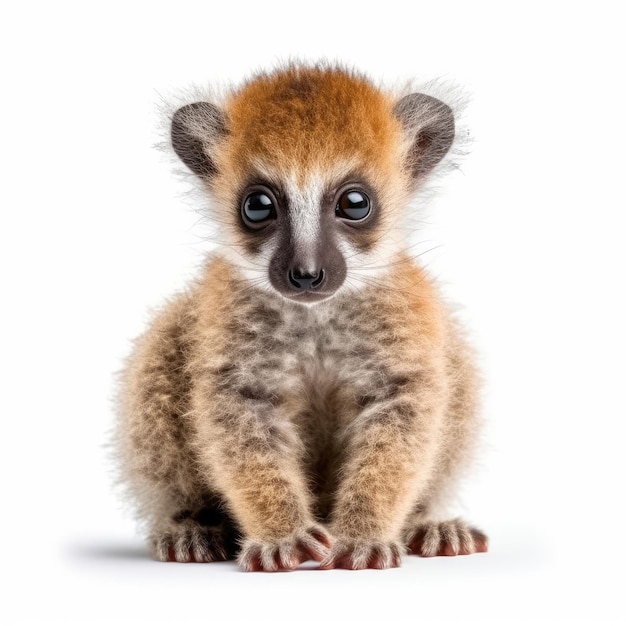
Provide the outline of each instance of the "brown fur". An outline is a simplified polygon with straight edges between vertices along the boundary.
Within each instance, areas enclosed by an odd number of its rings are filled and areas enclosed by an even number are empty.
[[[163,308],[135,348],[123,378],[117,436],[124,475],[146,521],[156,559],[209,561],[236,557],[245,570],[292,569],[308,557],[321,561],[321,568],[396,567],[407,550],[427,556],[438,554],[465,554],[486,550],[486,537],[459,520],[441,521],[438,509],[466,461],[477,431],[476,385],[471,356],[452,317],[426,274],[407,256],[402,245],[388,242],[389,222],[400,217],[414,181],[404,158],[410,152],[401,122],[394,115],[394,98],[355,74],[337,68],[295,67],[255,78],[226,98],[223,107],[229,131],[205,148],[216,168],[206,182],[241,255],[254,255],[245,242],[256,235],[238,226],[239,199],[259,163],[273,172],[275,186],[295,171],[295,184],[304,188],[314,174],[322,171],[329,190],[346,176],[344,163],[350,162],[350,176],[361,176],[375,192],[381,217],[365,236],[372,241],[348,260],[348,285],[314,306],[304,306],[249,278],[227,251],[214,254],[197,282]],[[386,266],[365,280],[352,265],[373,248],[386,257]],[[185,114],[181,114],[181,153],[185,151]],[[343,241],[341,230],[328,241]]]

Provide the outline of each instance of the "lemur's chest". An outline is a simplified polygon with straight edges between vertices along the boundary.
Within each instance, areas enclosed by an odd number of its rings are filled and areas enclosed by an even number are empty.
[[[229,383],[245,395],[287,402],[304,402],[320,407],[341,398],[358,398],[368,394],[373,389],[384,387],[392,375],[388,363],[389,349],[381,330],[385,327],[380,322],[376,324],[360,311],[363,303],[345,301],[334,307],[315,307],[277,306],[270,303],[255,303],[239,312],[230,327],[231,339],[228,345]]]

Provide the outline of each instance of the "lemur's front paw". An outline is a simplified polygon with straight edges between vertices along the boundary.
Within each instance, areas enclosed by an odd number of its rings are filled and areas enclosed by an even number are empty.
[[[333,546],[329,554],[320,564],[320,569],[331,569],[336,568],[357,570],[362,569],[386,569],[400,566],[402,555],[406,552],[400,543],[392,541],[380,541],[361,539],[338,539]]]
[[[286,537],[272,541],[260,541],[252,539],[247,539],[243,542],[241,551],[237,559],[241,567],[246,571],[287,571],[295,569],[299,564],[310,559],[317,561],[321,561],[327,557],[332,541],[330,537],[324,529],[318,526],[314,526],[296,532]]]
[[[410,553],[425,557],[466,555],[481,552],[487,552],[488,546],[488,540],[485,534],[478,530],[469,526],[459,518],[445,522],[425,522],[408,534],[406,543]]]
[[[192,520],[185,520],[179,523],[173,523],[162,529],[156,530],[149,536],[153,554],[156,559],[162,561],[193,562],[210,562],[227,560],[233,557],[230,542],[220,527],[205,527]]]

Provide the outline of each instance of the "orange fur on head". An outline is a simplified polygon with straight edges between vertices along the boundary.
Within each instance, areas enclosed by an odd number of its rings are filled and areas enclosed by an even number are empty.
[[[270,162],[280,170],[287,171],[295,166],[302,171],[333,167],[336,163],[357,160],[378,172],[389,169],[391,159],[396,156],[401,140],[401,124],[392,116],[393,103],[388,95],[375,87],[362,76],[337,68],[309,67],[295,66],[273,74],[262,75],[253,79],[232,95],[225,104],[232,136],[224,164],[229,171],[249,171],[259,159]]]

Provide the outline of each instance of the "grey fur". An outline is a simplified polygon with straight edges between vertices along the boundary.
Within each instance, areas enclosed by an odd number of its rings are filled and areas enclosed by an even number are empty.
[[[420,178],[428,174],[445,156],[453,143],[455,135],[455,125],[453,112],[450,107],[441,101],[429,95],[418,93],[414,93],[405,96],[399,100],[395,107],[394,112],[402,123],[412,144],[408,154],[409,168],[415,178]]]

